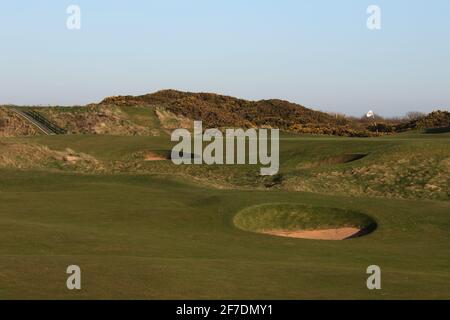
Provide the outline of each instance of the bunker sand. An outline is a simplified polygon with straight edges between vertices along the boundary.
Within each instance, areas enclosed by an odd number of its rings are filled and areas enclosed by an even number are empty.
[[[362,230],[357,228],[351,227],[346,227],[344,228],[327,229],[315,230],[294,230],[290,231],[282,230],[276,230],[262,231],[261,233],[277,236],[284,237],[299,238],[303,239],[324,240],[343,240],[358,236]]]

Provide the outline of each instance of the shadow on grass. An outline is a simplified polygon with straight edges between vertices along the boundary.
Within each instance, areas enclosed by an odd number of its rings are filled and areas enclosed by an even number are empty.
[[[426,129],[425,132],[427,134],[435,134],[446,133],[450,132],[450,126],[447,127],[433,128]]]

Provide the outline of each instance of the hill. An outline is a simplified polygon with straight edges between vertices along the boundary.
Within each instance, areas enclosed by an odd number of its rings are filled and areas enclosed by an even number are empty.
[[[450,131],[450,113],[445,111],[436,111],[413,120],[389,119],[377,118],[376,124],[365,117],[360,119],[317,111],[298,104],[276,99],[252,101],[211,93],[195,93],[172,90],[163,90],[139,96],[119,96],[109,97],[97,104],[90,104],[86,106],[62,107],[23,107],[24,110],[29,110],[39,114],[50,122],[72,134],[92,134],[157,136],[171,131],[177,128],[191,128],[194,120],[203,120],[204,127],[213,128],[243,128],[270,127],[293,133],[358,137],[371,137],[413,130],[427,130],[431,133]],[[40,134],[36,129],[13,111],[20,107],[2,106],[0,110],[0,136],[23,136]]]
[[[352,121],[341,117],[337,118],[326,113],[310,109],[301,105],[278,99],[252,101],[210,93],[194,93],[171,90],[163,90],[155,93],[138,96],[122,96],[110,97],[103,100],[99,105],[130,106],[137,105],[158,106],[178,116],[194,120],[201,120],[210,128],[217,127],[221,128],[228,127],[273,127],[292,132],[351,136],[365,136],[372,135],[369,131]]]
[[[421,129],[434,129],[438,131],[444,131],[444,129],[450,130],[450,112],[437,110],[425,116],[399,125],[395,127],[396,131],[399,132],[410,130]]]

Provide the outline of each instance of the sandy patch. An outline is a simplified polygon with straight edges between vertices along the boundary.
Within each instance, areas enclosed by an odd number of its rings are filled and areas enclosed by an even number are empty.
[[[186,117],[179,115],[177,115],[174,113],[164,109],[165,108],[158,107],[155,112],[161,124],[164,129],[169,130],[168,132],[171,133],[170,130],[179,129],[177,128],[191,129],[193,128],[192,121],[192,120]]]
[[[67,155],[63,157],[63,160],[69,162],[76,162],[81,160],[81,157],[72,155]]]
[[[355,236],[361,232],[361,230],[357,228],[349,227],[344,228],[331,229],[313,230],[300,230],[288,231],[278,230],[262,231],[261,233],[277,236],[286,237],[307,239],[322,240],[344,240]]]
[[[144,155],[144,160],[147,161],[162,161],[167,160],[167,158],[161,155],[153,153],[148,153]]]

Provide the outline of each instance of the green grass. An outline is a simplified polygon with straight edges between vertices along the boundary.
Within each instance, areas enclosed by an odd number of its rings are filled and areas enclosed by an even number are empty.
[[[142,164],[142,171],[98,174],[93,175],[76,172],[35,171],[0,169],[0,299],[139,299],[305,299],[309,298],[372,299],[450,299],[450,202],[444,198],[436,200],[417,197],[409,199],[390,199],[385,196],[339,191],[335,186],[346,185],[362,188],[372,180],[362,174],[355,182],[346,176],[321,180],[313,175],[317,173],[342,173],[372,166],[378,162],[389,164],[404,158],[417,159],[392,170],[411,170],[411,175],[397,176],[407,180],[379,184],[389,192],[398,192],[402,187],[425,178],[428,168],[444,175],[437,161],[448,156],[449,139],[409,138],[356,139],[320,137],[284,136],[281,147],[281,169],[284,183],[293,183],[272,188],[261,187],[256,166],[178,167],[166,162]],[[337,208],[339,213],[333,217],[311,210],[322,226],[326,220],[337,220],[341,225],[354,211],[377,221],[378,228],[367,236],[344,241],[320,241],[273,237],[241,230],[232,221],[239,211],[266,203],[276,203],[285,208],[298,204],[313,208]],[[122,161],[143,150],[165,150],[171,147],[167,137],[74,136],[43,137],[4,139],[10,142],[25,142],[45,144],[56,150],[68,148],[87,153],[106,161]],[[66,267],[72,264],[80,265],[82,272],[82,290],[77,292],[66,290]],[[382,291],[369,291],[366,287],[366,268],[374,263],[382,268]],[[338,155],[364,153],[367,157],[348,163],[324,163],[317,167],[309,167],[312,163]],[[207,182],[222,184],[221,176],[232,185],[246,184],[247,189],[219,189],[205,186]],[[318,188],[314,192],[290,191],[291,186],[298,186],[302,181]],[[429,167],[419,169],[421,159],[429,155]]]
[[[119,108],[126,113],[132,122],[142,126],[157,129],[161,129],[160,122],[155,112],[155,108],[151,108],[146,106],[123,106]]]

